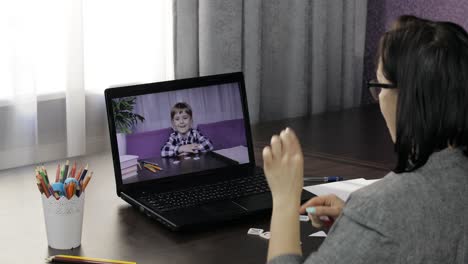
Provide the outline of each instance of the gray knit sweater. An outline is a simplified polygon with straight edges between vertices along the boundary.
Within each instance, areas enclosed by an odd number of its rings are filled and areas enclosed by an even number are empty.
[[[305,263],[344,263],[348,264],[361,263],[409,263],[413,264],[422,263],[468,263],[468,159],[460,149],[446,149],[432,155],[424,166],[413,172],[400,174],[390,173],[381,180],[351,194],[341,215],[318,250],[305,259]],[[271,260],[269,264],[294,263],[300,263],[304,261],[299,255],[282,255]]]

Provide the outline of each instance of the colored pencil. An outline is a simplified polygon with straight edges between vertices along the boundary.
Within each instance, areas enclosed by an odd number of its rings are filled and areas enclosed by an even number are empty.
[[[71,170],[70,175],[69,177],[74,178],[75,177],[76,167],[76,160],[73,165]]]
[[[79,181],[85,180],[84,179],[87,173],[88,169],[88,164],[87,164],[82,173],[79,179]]]
[[[145,164],[144,167],[145,168],[150,171],[154,173],[156,172],[156,169],[149,165],[150,164]]]
[[[43,179],[39,174],[40,173],[36,173],[36,177],[41,183],[41,185],[47,198],[49,198],[50,195],[49,192],[48,188],[47,188],[45,183]]]
[[[147,166],[149,166],[155,169],[159,170],[163,170],[163,169],[154,163],[151,163],[145,162],[143,163]]]
[[[81,190],[82,194],[85,190],[87,186],[93,175],[93,172],[91,172],[90,175],[87,176],[83,182],[82,191]]]
[[[42,185],[38,178],[36,176],[36,183],[41,194],[45,192],[44,191],[42,187]]]
[[[76,172],[75,179],[79,181],[80,178],[83,171],[83,166],[80,166],[80,168],[78,172],[77,173]]]
[[[85,264],[136,264],[136,262],[123,261],[97,258],[82,257],[78,256],[62,255],[55,255],[57,256],[53,256],[46,258],[46,261],[50,263],[66,263]]]
[[[65,179],[66,179],[68,175],[69,166],[69,162],[67,159],[65,166],[63,176],[63,181],[65,181]]]
[[[41,170],[38,166],[36,169],[36,171],[43,179],[46,185],[49,184],[48,180],[45,174]]]
[[[57,167],[56,173],[56,177],[55,182],[59,182],[60,178],[60,164],[58,164]]]
[[[47,172],[46,168],[43,166],[41,168],[45,176],[47,183],[47,184],[51,184],[50,183]]]

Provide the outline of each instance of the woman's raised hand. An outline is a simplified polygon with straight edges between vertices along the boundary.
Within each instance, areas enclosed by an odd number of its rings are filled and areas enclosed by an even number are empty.
[[[274,135],[271,139],[271,145],[267,146],[263,149],[264,171],[271,191],[274,203],[281,203],[286,202],[285,205],[289,203],[299,203],[303,184],[303,156],[300,144],[293,130],[289,128],[287,128],[278,135]]]

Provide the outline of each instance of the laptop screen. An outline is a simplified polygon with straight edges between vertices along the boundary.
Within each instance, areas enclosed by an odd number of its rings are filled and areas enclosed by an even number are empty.
[[[111,99],[112,107],[112,116],[116,134],[118,154],[120,165],[122,184],[134,183],[187,174],[226,167],[240,164],[249,163],[249,155],[247,139],[248,135],[245,127],[241,91],[242,87],[239,82],[212,85],[140,94],[132,96],[115,97]]]

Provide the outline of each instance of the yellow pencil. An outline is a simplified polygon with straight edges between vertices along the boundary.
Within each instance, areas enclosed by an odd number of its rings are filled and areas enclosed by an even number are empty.
[[[146,163],[144,164],[148,166],[149,166],[157,170],[162,170],[162,168],[154,164]]]
[[[136,264],[136,262],[125,261],[96,258],[82,257],[78,256],[64,255],[57,255],[46,258],[46,261],[50,263],[60,263],[64,262],[69,263],[75,263],[79,264],[80,263],[111,264]]]
[[[144,167],[145,168],[149,170],[154,173],[156,172],[156,169],[147,164],[145,164]]]

